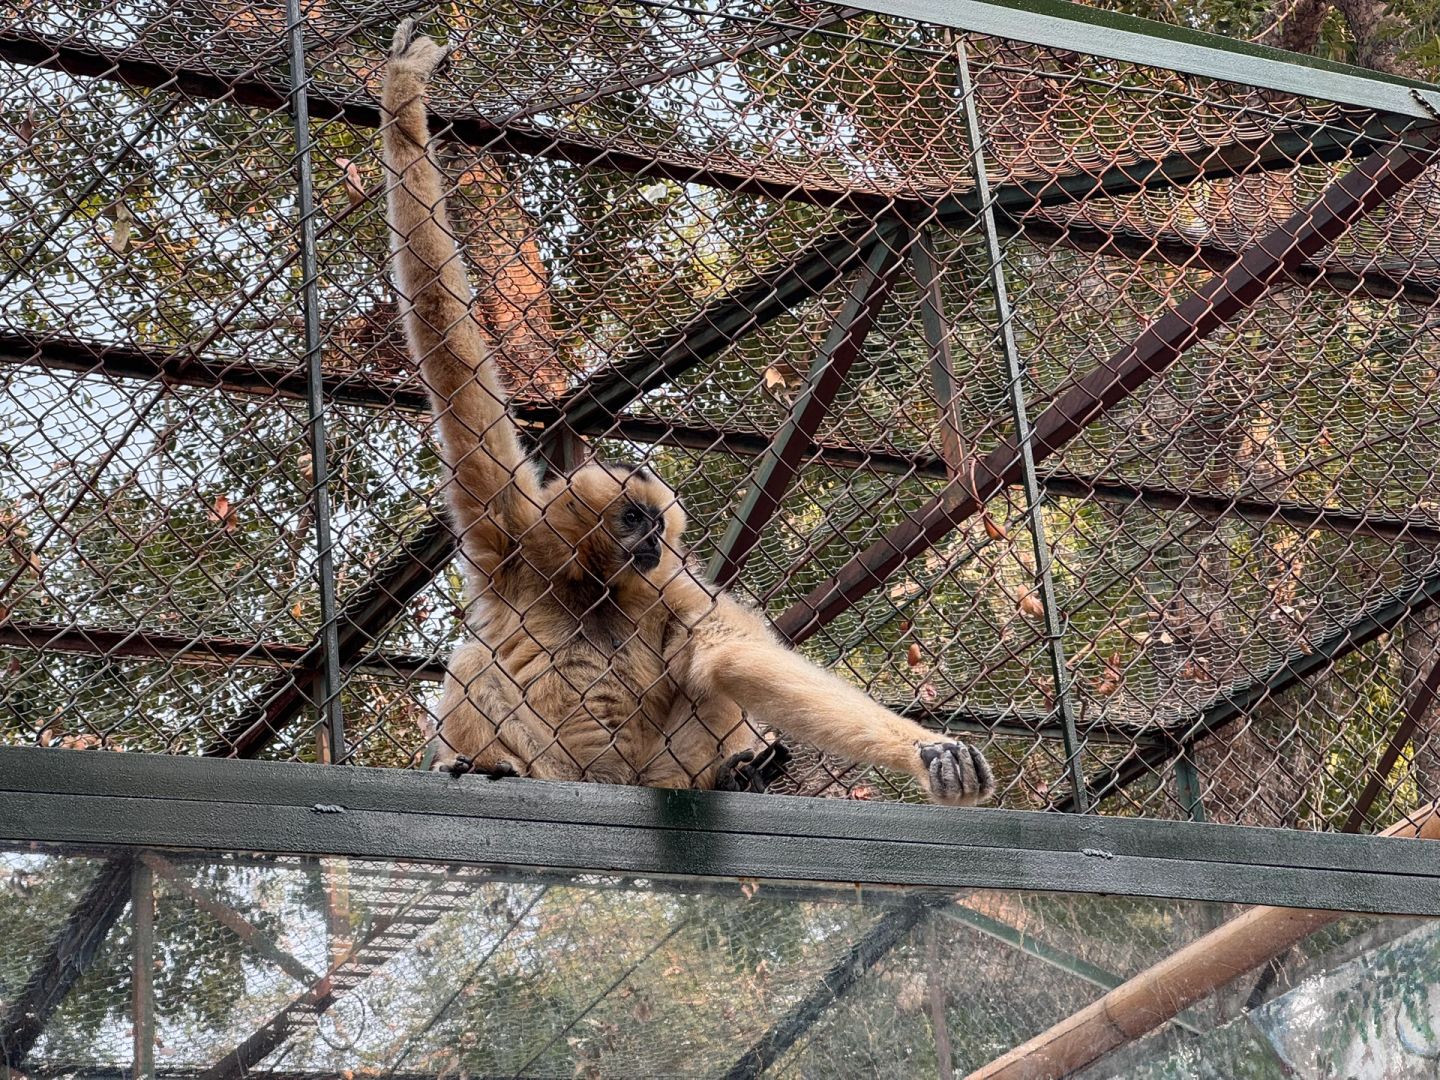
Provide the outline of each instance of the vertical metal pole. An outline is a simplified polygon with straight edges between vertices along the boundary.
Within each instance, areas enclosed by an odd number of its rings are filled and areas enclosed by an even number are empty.
[[[958,390],[955,377],[949,335],[950,326],[945,310],[932,228],[924,228],[919,231],[910,253],[911,265],[921,293],[922,326],[929,356],[932,388],[935,394],[940,426],[941,450],[948,480],[957,479],[964,455],[964,441],[958,415]]]
[[[1175,777],[1177,798],[1190,821],[1204,822],[1206,818],[1203,802],[1202,785],[1196,757],[1194,743],[1185,745],[1175,763]]]
[[[1008,298],[1003,259],[988,182],[981,129],[964,41],[958,35],[954,40],[959,83],[972,157],[972,167],[988,262],[991,288],[995,303],[999,344],[1004,355],[1017,446],[1021,455],[1022,477],[1034,554],[1055,692],[1055,704],[1061,720],[1068,770],[1074,793],[1073,810],[1083,814],[1088,808],[1081,758],[1083,745],[1078,737],[1070,674],[1065,661],[1062,627],[1055,598],[1051,566],[1052,558],[1044,528],[1042,501],[1034,463],[1031,431],[1024,398],[1024,374],[1013,332],[1013,314]]]
[[[315,526],[321,625],[320,632],[321,649],[319,714],[328,745],[329,762],[340,765],[347,759],[340,692],[341,679],[326,445],[317,252],[315,239],[312,146],[309,127],[306,66],[303,37],[304,16],[298,0],[287,0],[287,17],[291,58],[292,110],[296,148],[296,172],[298,188],[301,282],[307,378],[308,421],[313,478],[312,497]]]
[[[133,1080],[154,1080],[155,1013],[154,1008],[154,906],[153,871],[138,859],[131,871],[132,950],[132,992]]]

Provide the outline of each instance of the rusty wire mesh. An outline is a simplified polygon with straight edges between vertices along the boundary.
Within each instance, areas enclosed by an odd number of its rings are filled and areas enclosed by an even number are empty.
[[[1431,398],[1437,377],[1434,170],[1355,186],[1365,219],[1301,259],[1289,244],[1268,287],[1078,432],[1047,444],[1040,430],[1080,381],[1364,160],[1406,154],[1393,123],[1343,108],[811,3],[690,4],[646,1],[591,9],[561,2],[454,5],[443,24],[461,50],[434,95],[457,230],[518,421],[555,468],[586,452],[650,464],[682,497],[694,552],[768,612],[808,653],[899,711],[986,748],[1006,807],[1075,806],[1072,759],[1102,811],[1313,827],[1370,827],[1440,793],[1440,757],[1430,711],[1401,726],[1435,651],[1439,527]],[[103,3],[26,0],[0,30],[0,305],[0,523],[0,704],[9,743],[321,760],[324,641],[314,490],[328,492],[345,751],[354,764],[418,766],[465,604],[441,505],[423,390],[405,353],[388,276],[376,99],[385,44],[403,4],[315,1],[304,14],[310,153],[297,155],[285,6],[185,0]],[[309,417],[297,167],[313,174],[326,470],[317,476]],[[912,784],[799,748],[781,790],[855,798],[918,798]],[[1026,424],[1037,424],[1037,478],[1011,472],[975,513],[976,462],[1017,436],[1001,321],[1013,331]],[[773,513],[744,509],[775,432],[799,416],[802,466],[772,483]],[[897,565],[885,557],[932,502],[944,520]],[[988,200],[979,197],[966,107],[982,130]],[[1001,243],[1008,303],[997,303],[986,213]],[[742,512],[758,538],[747,552],[720,543]],[[826,392],[817,374],[848,346],[846,378]],[[814,608],[812,590],[848,572],[849,591]],[[874,325],[836,322],[857,301]],[[1398,730],[1393,769],[1374,766]]]

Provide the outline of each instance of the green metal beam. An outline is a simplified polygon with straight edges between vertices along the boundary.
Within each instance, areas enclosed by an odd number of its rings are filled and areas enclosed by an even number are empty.
[[[857,6],[864,10],[991,36],[1100,57],[1397,115],[1432,124],[1440,107],[1440,86],[1178,26],[1059,0],[865,0]]]
[[[1388,838],[1013,810],[966,809],[782,796],[487,778],[373,768],[324,768],[304,764],[0,747],[0,840],[101,846],[117,852],[158,847],[518,867],[640,876],[667,875],[918,887],[945,890],[982,888],[1114,894],[1395,914],[1440,915],[1440,864],[1426,846]]]

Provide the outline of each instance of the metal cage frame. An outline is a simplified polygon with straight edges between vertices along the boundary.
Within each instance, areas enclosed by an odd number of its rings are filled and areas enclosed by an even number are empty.
[[[1061,741],[1072,787],[1055,808],[1080,812],[1164,763],[1186,760],[1196,741],[1440,601],[1440,575],[1424,578],[1246,684],[1224,688],[1198,713],[1145,737],[1107,773],[1085,776],[1079,763],[1086,740],[1107,734],[1078,721],[1065,689],[1064,629],[1043,575],[1050,556],[1037,512],[1043,491],[1114,502],[1440,543],[1433,523],[1246,497],[1226,499],[1090,476],[1036,472],[1045,458],[1280,281],[1435,301],[1440,280],[1322,272],[1310,259],[1354,221],[1399,192],[1437,158],[1440,89],[1407,80],[1052,0],[862,0],[854,8],[1330,101],[1373,113],[1346,139],[1331,129],[1289,133],[1254,156],[1157,159],[1059,183],[987,188],[982,162],[971,195],[870,218],[866,200],[818,188],[777,190],[748,177],[701,171],[458,118],[455,134],[474,145],[542,153],[582,163],[849,208],[857,215],[848,228],[816,240],[794,260],[714,301],[681,331],[643,346],[554,405],[519,402],[547,457],[563,458],[569,437],[616,431],[674,446],[715,447],[756,461],[755,481],[713,568],[722,583],[736,575],[803,459],[847,464],[849,450],[815,442],[864,308],[884,286],[903,237],[920,231],[907,256],[925,280],[927,220],[980,223],[993,256],[990,285],[1002,329],[1011,319],[998,257],[1000,238],[1038,228],[1008,213],[1019,206],[1060,205],[1258,171],[1279,162],[1363,159],[1318,201],[1254,247],[1239,252],[1214,242],[1183,253],[1217,271],[1212,283],[1152,322],[1142,336],[1036,416],[1026,416],[1012,340],[1008,345],[1017,435],[967,470],[939,459],[867,458],[872,466],[948,480],[951,487],[774,620],[789,641],[803,641],[1007,487],[1022,489],[1030,519],[1057,688],[1054,712],[1016,730]],[[485,781],[381,770],[0,748],[0,840],[142,850],[206,849],[444,861],[560,872],[1080,891],[1384,913],[1440,915],[1440,868],[1427,846],[1381,838],[1008,810],[964,812],[732,794]],[[431,523],[356,595],[335,595],[326,493],[324,408],[327,403],[382,404],[419,412],[426,404],[414,388],[378,379],[336,381],[322,369],[309,117],[377,126],[377,113],[315,94],[308,83],[299,0],[288,0],[292,85],[159,67],[0,28],[0,60],[292,112],[296,138],[305,369],[237,369],[206,357],[15,334],[0,337],[0,363],[307,401],[311,430],[323,630],[305,647],[0,620],[0,643],[117,659],[191,656],[262,663],[278,670],[263,707],[230,727],[209,755],[253,758],[309,709],[321,710],[334,763],[348,757],[339,693],[344,672],[376,665],[436,681],[442,670],[429,659],[375,653],[374,642],[452,557],[455,540],[443,523]],[[858,268],[864,269],[824,349],[830,372],[773,438],[657,424],[624,412],[638,397]],[[131,862],[119,858],[99,877],[0,1026],[8,1063],[15,1068],[130,899]],[[1432,666],[1356,805],[1350,828],[1358,830],[1419,715],[1432,704],[1440,668]],[[1163,262],[1164,247],[1075,225],[1048,238],[1077,248]],[[1005,731],[1009,717],[955,716],[955,727]],[[884,953],[880,939],[855,946],[861,958]]]

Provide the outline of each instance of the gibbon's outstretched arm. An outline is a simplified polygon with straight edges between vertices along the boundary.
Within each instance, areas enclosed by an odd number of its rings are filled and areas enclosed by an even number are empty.
[[[677,579],[666,592],[690,629],[688,683],[691,694],[722,693],[755,718],[780,733],[852,761],[877,765],[915,776],[937,803],[970,806],[988,799],[994,792],[993,774],[983,754],[959,742],[936,740],[936,733],[881,706],[856,687],[805,659],[777,639],[762,616],[725,594],[712,597],[697,583]]]
[[[424,97],[432,75],[450,51],[427,37],[414,37],[414,20],[406,19],[396,28],[382,96],[382,124],[394,269],[409,343],[430,396],[450,477],[446,493],[465,554],[487,576],[514,544],[540,518],[540,483],[537,470],[522,449],[492,362],[472,313],[470,290],[455,238],[448,225],[440,170],[432,157]]]

